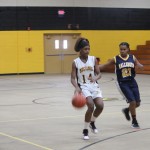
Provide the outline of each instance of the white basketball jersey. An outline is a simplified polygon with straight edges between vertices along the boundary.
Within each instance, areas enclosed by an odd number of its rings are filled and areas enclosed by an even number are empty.
[[[80,86],[84,84],[90,84],[91,82],[90,83],[89,77],[92,77],[90,76],[94,77],[95,75],[94,71],[95,61],[95,57],[93,56],[88,56],[87,62],[86,63],[82,62],[82,61],[79,57],[74,60],[75,62],[75,63],[77,70],[77,81]]]

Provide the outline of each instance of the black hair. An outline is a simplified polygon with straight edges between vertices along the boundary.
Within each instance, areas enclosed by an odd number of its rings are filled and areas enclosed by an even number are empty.
[[[130,48],[130,46],[127,42],[123,42],[118,45],[120,46],[127,46],[125,47]]]
[[[82,37],[78,39],[77,40],[75,44],[74,49],[76,52],[79,52],[83,47],[88,46],[89,46],[89,42],[88,39]]]
[[[125,42],[122,42],[118,45],[121,46],[126,46],[129,50],[130,53],[130,47],[129,43]]]

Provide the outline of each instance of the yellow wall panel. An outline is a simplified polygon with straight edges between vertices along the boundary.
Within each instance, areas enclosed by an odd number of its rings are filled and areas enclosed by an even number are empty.
[[[150,31],[136,30],[124,30],[110,31],[112,30],[107,31],[103,30],[105,31],[82,31],[82,35],[87,37],[90,41],[91,45],[91,54],[101,58],[101,62],[104,63],[109,59],[113,57],[119,53],[119,44],[122,42],[128,42],[130,45],[130,49],[132,50],[136,50],[137,45],[144,45],[147,40],[150,40]]]
[[[98,30],[100,31],[94,30],[78,30],[71,30],[65,31],[57,30],[34,31],[30,30],[28,31],[0,31],[0,53],[1,51],[0,60],[0,74],[11,73],[23,73],[44,72],[44,38],[43,38],[45,33],[81,33],[81,36],[88,38],[90,42],[91,46],[91,50],[90,54],[100,58],[101,59],[101,63],[104,63],[109,59],[113,57],[119,53],[119,50],[118,45],[122,42],[127,42],[130,44],[130,48],[131,50],[135,50],[138,44],[139,45],[144,45],[147,40],[150,40],[150,31],[148,30],[145,31],[143,30]],[[30,49],[32,51],[29,51],[29,47]]]
[[[43,67],[44,69],[44,57],[43,40],[43,36],[42,32],[34,31],[18,31],[18,40],[19,58],[19,72],[22,73],[42,72],[44,72]]]
[[[10,32],[6,31],[8,32],[0,32],[0,42],[1,40],[0,45],[0,72],[1,74],[10,73],[16,73],[18,70],[18,54],[16,46],[17,48],[17,36],[16,32]]]

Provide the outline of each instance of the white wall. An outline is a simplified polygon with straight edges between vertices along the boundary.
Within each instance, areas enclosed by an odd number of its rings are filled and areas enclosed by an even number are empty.
[[[150,8],[150,0],[0,0],[0,6],[38,6],[47,7],[54,6],[58,6],[75,7],[73,6],[82,7],[107,7],[124,8]]]

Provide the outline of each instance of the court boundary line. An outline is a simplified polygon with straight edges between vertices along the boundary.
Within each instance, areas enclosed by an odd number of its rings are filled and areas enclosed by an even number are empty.
[[[150,128],[145,128],[141,129],[136,129],[133,131],[127,132],[120,134],[116,135],[106,138],[105,138],[101,140],[99,140],[90,144],[87,145],[77,150],[83,150],[90,147],[91,146],[96,145],[94,144],[100,143],[104,141],[105,141],[118,137],[130,134],[142,131],[147,130],[149,130]]]
[[[14,136],[1,132],[0,131],[0,135],[8,138],[13,139],[17,141],[18,141],[29,144],[30,145],[32,145],[36,147],[40,148],[44,150],[53,150],[53,149],[46,147],[45,146],[34,143],[21,138]]]

